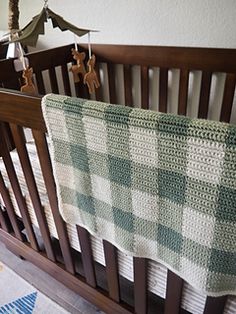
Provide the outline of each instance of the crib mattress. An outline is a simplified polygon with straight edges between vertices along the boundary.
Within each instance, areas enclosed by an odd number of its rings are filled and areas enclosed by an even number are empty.
[[[58,237],[48,200],[47,194],[38,159],[35,145],[33,141],[27,142],[27,148],[31,162],[41,200],[44,207],[46,217],[51,235],[58,239]],[[166,267],[154,261],[150,261],[148,269],[148,289],[155,294],[165,299],[167,272]],[[202,314],[204,309],[206,296],[199,293],[185,282],[184,286],[182,300],[182,307],[191,313]],[[38,228],[38,225],[31,201],[18,156],[17,151],[12,151],[11,156],[14,163],[20,185],[23,193],[25,197],[32,223]],[[119,274],[131,281],[133,281],[133,258],[119,251],[118,254]],[[91,236],[92,249],[94,260],[105,266],[105,263],[102,240]],[[3,176],[5,182],[9,189],[10,195],[17,215],[21,217],[20,212],[11,187],[9,181],[4,164],[0,157],[0,170]],[[71,245],[75,250],[80,251],[80,246],[75,225],[67,224],[69,239]],[[228,297],[228,299],[224,313],[227,314],[232,314],[236,313],[236,297]]]

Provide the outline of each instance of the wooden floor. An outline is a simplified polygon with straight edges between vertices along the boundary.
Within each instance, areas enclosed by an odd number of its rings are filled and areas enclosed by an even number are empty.
[[[0,260],[15,272],[35,287],[44,294],[64,308],[69,312],[73,314],[104,314],[94,306],[60,283],[53,278],[49,275],[45,273],[32,264],[19,258],[6,249],[4,245],[0,241]]]

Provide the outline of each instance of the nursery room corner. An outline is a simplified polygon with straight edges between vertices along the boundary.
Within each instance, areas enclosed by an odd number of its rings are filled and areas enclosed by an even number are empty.
[[[236,308],[236,69],[236,2],[232,0],[164,0],[108,0],[86,1],[76,0],[0,0],[0,313],[145,314],[236,314]]]

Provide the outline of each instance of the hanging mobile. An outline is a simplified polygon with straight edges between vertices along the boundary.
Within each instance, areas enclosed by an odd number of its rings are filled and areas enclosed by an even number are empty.
[[[49,9],[48,4],[48,0],[44,0],[44,6],[40,13],[33,17],[32,21],[27,24],[23,29],[19,30],[19,37],[10,40],[10,42],[18,42],[26,46],[36,46],[38,39],[39,35],[43,35],[45,31],[44,24],[50,19],[52,23],[53,28],[59,27],[62,32],[68,30],[80,37],[91,32],[96,32],[95,30],[91,30],[79,28],[69,22],[65,20],[59,15]],[[78,83],[79,79],[78,74],[82,74],[84,79],[84,83],[87,83],[90,91],[94,91],[94,84],[96,88],[100,85],[98,81],[96,73],[94,69],[95,61],[95,56],[91,56],[91,48],[89,42],[90,56],[90,60],[88,61],[89,71],[86,75],[86,73],[84,64],[85,54],[78,52],[77,43],[75,49],[72,50],[73,58],[78,62],[70,68],[73,73],[75,79]],[[35,93],[35,88],[32,80],[33,72],[31,68],[24,66],[23,77],[27,83],[21,88],[30,91],[31,89],[31,93]],[[23,58],[22,61],[23,64]]]
[[[19,37],[10,41],[11,42],[19,42],[26,46],[36,46],[38,39],[39,35],[43,35],[45,33],[45,29],[44,24],[49,20],[51,20],[53,28],[58,28],[62,31],[66,31],[68,30],[80,37],[86,34],[91,31],[97,32],[95,30],[83,29],[76,26],[67,21],[61,16],[57,14],[50,9],[48,5],[48,0],[44,0],[44,5],[40,13],[32,18],[32,19],[23,29],[19,30]]]
[[[87,63],[89,70],[85,75],[84,78],[84,84],[87,84],[89,91],[90,94],[92,94],[95,92],[95,88],[101,87],[100,86],[100,85],[97,74],[94,68],[95,66],[96,58],[94,54],[92,56],[91,52],[90,33],[88,33],[88,45],[89,55],[89,59]]]
[[[73,48],[71,49],[74,61],[75,60],[76,60],[77,64],[71,66],[69,70],[70,71],[73,73],[74,81],[75,82],[79,82],[80,80],[79,74],[83,75],[82,76],[83,79],[86,72],[84,62],[86,56],[84,52],[80,53],[78,50],[78,44],[77,46],[76,36],[74,35],[75,44],[75,48]]]
[[[34,86],[33,81],[33,68],[31,67],[32,68],[27,67],[23,72],[22,76],[25,80],[25,86],[24,84],[21,88],[21,91],[30,94],[36,94],[35,84]]]
[[[30,69],[29,67],[26,63],[23,50],[20,43],[19,44],[20,60],[21,60],[23,68],[22,78],[24,79],[24,83],[26,83],[22,86],[21,87],[20,91],[30,94],[36,94],[36,90],[35,86],[33,82],[33,70],[32,66]]]

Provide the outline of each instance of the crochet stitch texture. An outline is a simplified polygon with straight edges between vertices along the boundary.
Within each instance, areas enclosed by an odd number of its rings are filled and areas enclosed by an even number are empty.
[[[43,98],[43,111],[51,142],[51,153],[57,188],[60,212],[66,222],[83,226],[91,233],[112,243],[122,250],[134,256],[146,257],[161,262],[196,288],[209,295],[216,296],[230,293],[236,295],[236,127],[225,123],[196,119],[115,105],[50,94]]]

